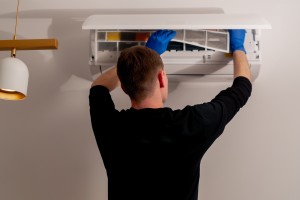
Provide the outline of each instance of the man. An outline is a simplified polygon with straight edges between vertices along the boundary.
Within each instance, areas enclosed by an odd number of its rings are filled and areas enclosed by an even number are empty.
[[[220,135],[228,123],[248,100],[252,89],[249,66],[245,53],[244,44],[245,30],[230,30],[230,45],[234,63],[234,80],[232,86],[222,91],[210,102],[194,105],[188,105],[182,109],[174,110],[163,106],[168,94],[168,81],[160,55],[165,51],[169,42],[175,35],[175,31],[161,30],[151,35],[145,47],[131,47],[122,51],[118,60],[117,67],[113,67],[101,75],[93,82],[90,92],[90,112],[93,129],[96,139],[106,170],[108,178],[108,200],[196,200],[198,196],[198,189],[201,158],[211,145]],[[120,85],[131,101],[131,108],[118,111],[115,107],[109,92]]]

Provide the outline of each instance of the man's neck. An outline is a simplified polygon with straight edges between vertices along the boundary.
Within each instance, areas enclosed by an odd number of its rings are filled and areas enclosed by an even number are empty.
[[[162,100],[161,102],[161,98],[159,99],[147,98],[141,102],[131,101],[132,105],[131,107],[135,109],[154,108],[162,108],[164,106]]]

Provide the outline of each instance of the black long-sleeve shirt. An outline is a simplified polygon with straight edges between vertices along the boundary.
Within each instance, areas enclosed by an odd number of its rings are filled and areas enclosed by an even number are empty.
[[[234,81],[232,86],[220,92],[214,99],[209,102],[186,107],[182,109],[174,110],[170,108],[165,108],[153,109],[149,108],[138,110],[132,108],[120,111],[116,110],[108,89],[102,86],[95,86],[90,89],[90,110],[92,125],[95,136],[106,170],[108,178],[108,200],[115,200],[126,199],[131,200],[196,200],[198,197],[198,187],[200,175],[200,165],[201,159],[206,151],[221,134],[228,123],[236,114],[240,108],[244,106],[251,94],[252,86],[249,80],[244,77],[238,77]]]

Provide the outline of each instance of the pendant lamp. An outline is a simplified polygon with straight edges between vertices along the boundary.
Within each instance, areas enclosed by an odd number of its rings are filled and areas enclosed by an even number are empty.
[[[37,39],[17,40],[16,36],[18,21],[18,12],[19,8],[20,0],[18,0],[16,16],[15,30],[13,40],[0,40],[0,51],[11,51],[11,57],[3,58],[5,59],[0,60],[0,99],[9,100],[20,100],[24,99],[27,95],[27,91],[29,76],[29,71],[25,63],[16,57],[16,50],[33,50],[54,49],[58,49],[58,41],[55,39]]]

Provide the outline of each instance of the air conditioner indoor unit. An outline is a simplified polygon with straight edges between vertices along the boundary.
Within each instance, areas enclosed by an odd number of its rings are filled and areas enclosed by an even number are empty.
[[[161,55],[169,80],[223,81],[233,79],[233,64],[232,57],[229,51],[230,39],[228,29],[246,29],[245,47],[250,66],[253,81],[257,78],[260,70],[262,59],[261,44],[261,29],[271,29],[270,23],[263,17],[251,14],[130,14],[110,15],[106,14],[104,15],[93,15],[87,18],[82,25],[82,29],[86,30],[90,30],[90,55],[89,62],[93,79],[101,72],[116,64],[119,55],[122,50],[131,46],[138,45],[144,45],[151,34],[157,30],[162,29],[176,30],[176,37],[170,41],[166,52]]]

